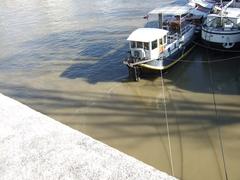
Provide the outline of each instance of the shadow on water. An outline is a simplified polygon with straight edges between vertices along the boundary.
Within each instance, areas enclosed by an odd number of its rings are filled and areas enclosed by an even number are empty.
[[[42,68],[46,71],[51,65],[51,61],[55,60],[60,64],[68,61],[67,68],[59,74],[61,78],[76,79],[81,78],[91,84],[95,84],[101,82],[125,82],[128,76],[128,71],[126,66],[121,63],[127,54],[128,49],[128,45],[125,39],[132,30],[122,28],[120,29],[98,30],[80,31],[72,31],[52,34],[35,40],[26,42],[22,45],[24,50],[17,52],[13,55],[2,60],[1,59],[0,70],[10,70],[14,67],[14,70],[27,71]],[[227,53],[211,51],[207,52],[206,48],[196,47],[183,61],[178,63],[166,71],[164,78],[171,81],[172,84],[179,88],[195,92],[209,93],[210,83],[209,64],[207,63],[208,58],[211,63],[211,69],[213,73],[214,85],[214,90],[222,94],[240,94],[240,63],[239,59],[240,53]],[[142,76],[146,80],[153,81],[160,77],[160,73]],[[150,21],[146,26],[152,26],[155,22]],[[235,56],[238,57],[224,61],[220,61],[221,60],[230,58]],[[44,66],[44,63],[49,64],[49,66]],[[217,60],[220,62],[215,62]]]
[[[165,125],[165,121],[162,102],[156,107],[155,103],[147,105],[145,102],[156,102],[156,97],[152,98],[143,95],[140,100],[138,96],[130,95],[122,95],[118,94],[106,95],[105,93],[81,92],[64,92],[56,90],[36,89],[28,87],[12,85],[0,83],[0,89],[10,96],[24,102],[27,101],[30,106],[40,111],[43,109],[44,113],[53,116],[60,116],[70,120],[64,122],[72,127],[86,126],[104,129],[108,129],[108,133],[112,129],[115,133],[111,133],[97,138],[107,139],[130,138],[130,137],[143,138],[158,136],[164,136],[167,134]],[[184,130],[180,130],[182,134],[191,135],[192,138],[197,131],[202,131],[202,124],[204,124],[204,129],[208,130],[227,125],[239,124],[240,120],[237,118],[239,114],[238,105],[233,103],[221,104],[222,112],[221,120],[216,120],[215,116],[211,115],[214,110],[211,102],[193,102],[181,100],[176,100],[173,102],[168,102],[169,125],[174,127],[179,123],[184,126],[189,127]],[[138,128],[141,126],[157,127],[161,129],[159,133],[152,131],[134,131],[130,130],[123,133],[119,133],[126,127]],[[174,104],[177,104],[179,110],[180,108],[182,113],[177,115],[178,122],[172,119],[176,116],[176,112],[174,109]],[[177,129],[171,127],[171,135],[178,133]],[[76,119],[68,119],[72,116],[79,117]],[[87,121],[82,122],[83,117],[87,117]],[[63,111],[67,107],[69,111]],[[196,134],[195,138],[199,138]],[[158,99],[161,102],[161,98]],[[77,108],[80,111],[76,111]],[[233,138],[232,136],[228,138]]]
[[[209,93],[209,88],[214,87],[214,91],[224,94],[240,94],[240,64],[239,60],[240,53],[225,53],[213,51],[208,51],[204,48],[196,47],[193,51],[181,61],[166,71],[163,77],[169,80],[179,88],[195,92]],[[123,46],[115,48],[111,45],[111,41],[115,38],[105,40],[107,44],[99,43],[89,44],[80,54],[92,58],[100,57],[96,62],[90,63],[77,63],[72,65],[61,74],[61,77],[72,79],[79,78],[83,78],[88,82],[94,84],[100,82],[114,82],[124,80],[128,75],[127,68],[122,63],[122,61],[127,54],[128,46],[123,40]],[[154,80],[160,76],[160,72],[151,74],[145,73],[142,77],[147,80]],[[211,84],[210,79],[210,74],[209,69],[213,75],[214,84]],[[211,64],[209,66],[208,59]]]
[[[81,78],[85,79],[88,82],[94,84],[100,82],[102,82],[121,81],[122,79],[127,77],[127,68],[123,66],[122,62],[126,54],[127,49],[127,45],[126,45],[116,50],[115,50],[107,55],[103,55],[99,57],[101,58],[95,62],[97,63],[77,63],[72,65],[64,71],[61,75],[61,77],[72,79]],[[87,55],[89,57],[94,51],[94,55],[92,57],[96,56],[96,52],[104,52],[104,49],[110,50],[108,49],[110,48],[108,44],[104,45],[100,43],[101,44],[96,44],[88,46],[86,50],[82,51],[83,55]]]
[[[38,68],[44,63],[51,63],[51,61],[56,60],[60,63],[66,61],[86,62],[95,61],[105,57],[115,49],[116,49],[119,44],[118,42],[125,38],[127,31],[115,29],[100,29],[95,30],[77,31],[70,31],[55,33],[50,34],[34,40],[24,42],[20,44],[18,50],[10,55],[5,57],[1,57],[0,70],[8,70],[8,71],[12,68],[21,70],[25,71],[26,70]],[[74,77],[71,74],[70,77]]]
[[[60,77],[65,78],[72,79],[81,78],[92,84],[102,82],[121,81],[123,77],[126,78],[127,76],[127,70],[122,62],[126,54],[128,49],[127,45],[125,41],[128,31],[123,30],[119,31],[120,30],[109,29],[111,30],[91,30],[87,31],[75,32],[67,32],[51,34],[46,37],[25,43],[23,48],[29,48],[33,51],[29,52],[29,50],[25,56],[23,53],[15,55],[17,57],[21,57],[21,59],[34,59],[36,68],[38,63],[41,64],[41,62],[45,61],[58,60],[61,64],[61,61],[72,61],[70,66],[66,70],[60,74]],[[11,61],[15,57],[10,57]]]
[[[50,26],[46,32],[38,32],[42,34],[48,33],[44,37],[32,35],[23,42],[18,43],[15,51],[9,48],[8,52],[0,56],[0,71],[3,78],[0,82],[1,92],[26,104],[35,109],[56,119],[70,126],[105,142],[111,142],[119,147],[135,144],[136,153],[148,153],[138,148],[140,143],[149,143],[146,148],[155,149],[160,153],[155,156],[149,153],[153,158],[157,160],[159,156],[163,157],[156,145],[160,141],[166,139],[167,135],[162,94],[161,78],[159,73],[144,75],[143,81],[138,84],[126,82],[128,74],[127,67],[121,63],[129,49],[125,38],[141,23],[137,23],[150,3],[154,8],[157,3],[142,2],[139,9],[139,1],[134,1],[119,8],[115,6],[109,13],[98,11],[89,11],[85,17],[78,13],[75,23],[85,30],[74,31],[74,27],[70,32],[60,28],[67,25],[61,24],[59,31],[52,31]],[[238,132],[234,127],[238,127],[240,122],[239,113],[239,100],[228,100],[229,96],[219,96],[218,107],[220,119],[215,116],[211,93],[211,86],[209,72],[209,66],[205,61],[227,58],[235,55],[234,53],[230,54],[207,52],[204,48],[196,47],[183,61],[178,63],[164,73],[166,92],[172,91],[172,95],[180,96],[167,98],[167,106],[171,138],[185,139],[181,144],[181,153],[187,153],[191,150],[196,156],[195,149],[209,149],[209,141],[217,139],[214,130],[220,127],[224,129],[224,140],[233,144],[239,140],[240,136]],[[211,64],[214,77],[214,90],[217,95],[240,95],[240,61],[236,59]],[[196,172],[196,167],[191,158],[188,166],[187,156],[191,157],[191,151],[189,155],[182,154],[182,167],[187,172]],[[231,157],[237,158],[239,147],[232,145]],[[148,21],[145,27],[152,27],[158,24],[153,21]],[[120,88],[109,93],[108,88],[113,86]],[[204,153],[200,158],[204,161],[210,157]],[[47,19],[55,24],[57,19]],[[36,21],[42,27],[49,26]],[[80,18],[87,18],[83,24]],[[134,3],[139,10],[134,11]],[[151,137],[156,138],[157,141],[152,141]],[[109,16],[113,17],[108,24]],[[128,152],[133,151],[128,146]],[[209,138],[208,133],[214,134]],[[94,16],[101,17],[94,20]],[[125,9],[130,4],[129,10]],[[197,97],[207,98],[202,100]],[[20,32],[17,36],[23,36]],[[83,4],[79,0],[79,5]]]
[[[196,47],[192,52],[179,63],[174,66],[168,70],[164,77],[170,80],[176,87],[194,92],[209,93],[212,87],[215,93],[224,94],[229,94],[236,95],[240,94],[240,60],[239,62],[240,53],[229,53],[218,51],[210,51],[205,48]],[[211,76],[213,81],[211,83]]]
[[[197,92],[209,93],[210,86],[214,86],[214,91],[224,94],[240,94],[240,64],[239,60],[240,53],[226,53],[219,51],[210,51],[205,48],[196,46],[194,50],[180,62],[166,71],[164,75],[165,78],[170,80],[174,85],[182,89]],[[83,56],[90,59],[98,59],[94,62],[79,62],[68,67],[60,76],[62,77],[71,79],[82,78],[88,82],[94,84],[100,82],[113,82],[125,80],[128,75],[127,67],[122,64],[122,61],[127,54],[128,49],[128,45],[125,39],[130,31],[126,31],[122,32],[121,41],[117,41],[119,32],[114,33],[110,36],[108,31],[106,33],[94,31],[95,32],[86,32],[82,35],[92,35],[92,33],[96,34],[100,33],[97,37],[104,36],[104,40],[99,42],[97,41],[89,42],[82,50],[79,54],[80,57]],[[152,81],[159,77],[160,73],[145,73],[143,76],[144,79]],[[148,21],[144,27],[153,27],[157,26],[157,21]],[[210,84],[210,77],[209,68],[211,69],[213,76],[214,84]],[[207,62],[209,61],[211,65]]]

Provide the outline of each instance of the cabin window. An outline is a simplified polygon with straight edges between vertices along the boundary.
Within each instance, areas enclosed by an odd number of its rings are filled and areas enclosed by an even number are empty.
[[[208,26],[216,28],[221,27],[221,19],[222,18],[218,17],[213,19],[208,19]]]
[[[143,48],[143,43],[141,42],[137,42],[137,48]]]
[[[164,44],[168,43],[167,42],[167,36],[165,34],[164,39]]]
[[[136,43],[133,41],[131,41],[131,48],[136,48]]]
[[[163,39],[159,39],[159,44],[160,46],[163,45]]]
[[[152,50],[156,49],[157,47],[157,40],[156,40],[152,42]]]
[[[149,43],[144,43],[144,48],[145,50],[149,50]]]

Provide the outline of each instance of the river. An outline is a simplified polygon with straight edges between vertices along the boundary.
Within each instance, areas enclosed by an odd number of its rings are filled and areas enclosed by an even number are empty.
[[[35,109],[75,129],[85,133],[142,161],[171,174],[173,169],[175,177],[186,180],[200,180],[204,179],[219,180],[225,180],[226,175],[232,180],[240,179],[240,84],[240,53],[218,52],[197,45],[193,51],[182,61],[163,74],[166,103],[163,103],[163,93],[162,78],[158,75],[144,77],[138,82],[129,82],[128,77],[128,72],[122,61],[128,50],[126,38],[134,29],[145,26],[147,20],[142,18],[146,13],[154,8],[173,1],[151,0],[141,2],[136,0],[129,1],[123,0],[94,0],[90,1],[76,0],[1,0],[0,5],[0,92],[18,100]],[[170,159],[169,142],[165,114],[168,118],[170,143],[172,155]],[[166,114],[163,106],[166,105]]]

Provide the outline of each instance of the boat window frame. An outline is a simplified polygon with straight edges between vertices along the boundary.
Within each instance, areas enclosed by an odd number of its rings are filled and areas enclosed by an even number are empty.
[[[151,49],[154,50],[158,47],[158,40],[157,39],[151,42]]]
[[[159,46],[161,46],[165,43],[163,43],[163,38],[160,38],[159,41]]]
[[[150,50],[149,42],[144,42],[143,45],[144,50]]]
[[[222,26],[221,21],[221,17],[217,17],[219,18],[215,18],[213,22],[215,23],[211,25],[213,26],[211,27],[217,28],[221,28]]]
[[[167,42],[167,35],[164,35],[163,40],[164,44],[168,43]]]
[[[210,27],[217,28],[221,27],[221,17],[218,16],[214,17],[209,17],[211,18],[207,17],[206,22],[207,23],[205,23],[207,27]]]
[[[140,49],[143,49],[143,42],[140,42],[140,41],[136,41],[136,48],[140,48]],[[141,45],[140,44],[141,44]],[[140,46],[139,46],[140,45]]]
[[[227,17],[223,17],[223,21],[224,27],[225,29],[225,25],[231,25],[230,28],[230,29],[237,28],[238,28],[238,27],[240,24],[239,25],[234,21],[238,19],[237,18]]]
[[[136,48],[136,42],[134,41],[130,41],[130,46],[132,49]]]

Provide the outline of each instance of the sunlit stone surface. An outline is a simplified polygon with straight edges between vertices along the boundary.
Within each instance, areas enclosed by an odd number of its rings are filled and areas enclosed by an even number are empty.
[[[87,136],[66,126],[11,99],[0,94],[0,179],[92,179],[144,179],[155,179],[166,180],[175,179],[139,161]]]

